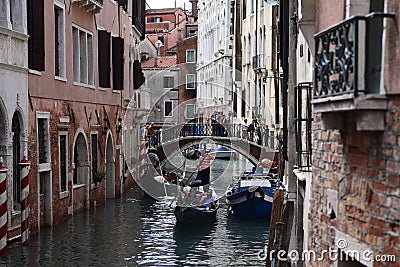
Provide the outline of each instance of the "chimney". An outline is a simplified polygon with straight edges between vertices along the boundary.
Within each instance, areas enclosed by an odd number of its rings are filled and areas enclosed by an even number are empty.
[[[192,15],[195,21],[197,21],[198,15],[198,10],[197,8],[198,0],[190,0],[190,1],[192,4]]]

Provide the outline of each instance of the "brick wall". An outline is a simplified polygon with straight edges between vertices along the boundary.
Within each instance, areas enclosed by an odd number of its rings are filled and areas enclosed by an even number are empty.
[[[349,235],[358,240],[360,244],[365,244],[377,254],[393,254],[400,260],[399,226],[400,221],[400,96],[389,99],[389,106],[386,116],[386,128],[384,132],[359,132],[355,130],[354,116],[347,116],[346,129],[340,130],[322,130],[321,114],[315,114],[314,128],[313,175],[311,189],[311,195],[309,229],[309,235],[308,248],[319,252],[330,247],[335,248],[335,236],[337,231]],[[338,205],[334,207],[336,218],[330,219],[327,209],[328,189],[337,192]],[[311,266],[329,266],[329,260],[322,262],[307,264]],[[395,262],[384,265],[375,261],[374,266],[396,266]]]

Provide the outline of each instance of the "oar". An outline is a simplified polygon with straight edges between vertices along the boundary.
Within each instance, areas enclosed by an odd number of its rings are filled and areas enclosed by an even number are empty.
[[[166,188],[165,181],[165,180],[162,169],[161,164],[160,166],[160,173],[162,177],[162,181],[165,193],[166,199],[168,196]]]

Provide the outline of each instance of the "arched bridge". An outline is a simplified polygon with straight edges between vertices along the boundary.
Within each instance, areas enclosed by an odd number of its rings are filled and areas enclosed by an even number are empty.
[[[273,159],[276,152],[276,140],[273,132],[260,128],[256,129],[253,133],[247,132],[243,125],[235,124],[209,124],[193,123],[187,124],[177,125],[160,131],[156,131],[154,135],[149,138],[150,146],[156,147],[161,162],[165,160],[169,155],[173,155],[189,147],[202,143],[211,143],[224,146],[236,151],[244,156],[255,165],[264,158]]]

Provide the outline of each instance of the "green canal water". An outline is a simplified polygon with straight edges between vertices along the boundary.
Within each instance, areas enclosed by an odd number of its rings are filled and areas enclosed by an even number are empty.
[[[30,237],[28,248],[22,248],[18,246],[8,248],[7,258],[0,261],[0,266],[158,266],[264,266],[265,264],[258,255],[268,241],[269,221],[245,220],[236,218],[230,215],[224,199],[218,213],[216,222],[211,225],[178,225],[168,202],[156,201],[143,195],[138,188],[131,188],[119,199],[107,201],[106,205],[93,210],[77,214],[68,220],[50,228],[42,229],[40,233]],[[230,162],[217,162],[213,170],[213,186],[222,193],[230,181],[232,174],[240,171],[240,166],[248,168],[242,161]]]

